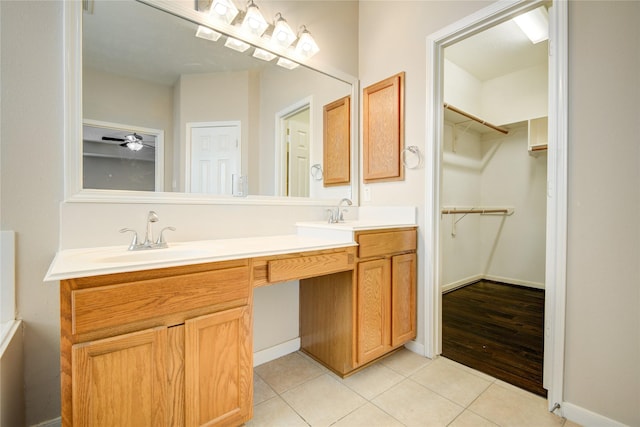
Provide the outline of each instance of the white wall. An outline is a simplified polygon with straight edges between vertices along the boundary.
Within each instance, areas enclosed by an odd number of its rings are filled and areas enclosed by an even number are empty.
[[[548,71],[546,66],[538,66],[523,69],[483,82],[481,90],[481,103],[480,116],[491,123],[501,125],[519,122],[524,120],[546,116],[548,111]]]
[[[453,145],[452,125],[446,122],[443,148],[442,205],[446,207],[509,207],[514,209],[514,213],[508,216],[496,215],[443,215],[441,222],[441,287],[446,290],[483,278],[544,289],[545,262],[546,174],[546,153],[530,155],[527,146],[527,127],[525,122],[509,126],[510,130],[508,135],[491,132],[480,134],[470,131],[464,132],[464,126],[459,126],[454,152]]]
[[[483,275],[488,278],[514,284],[545,288],[546,195],[547,157],[546,151],[532,156],[528,151],[527,142],[527,122],[512,126],[508,135],[486,134],[482,142],[485,158],[491,153],[491,158],[482,174],[481,197],[483,206],[510,206],[514,208],[514,214],[507,216],[482,216],[482,228],[481,249],[483,256]]]
[[[446,122],[444,127],[442,185],[442,205],[446,207],[473,207],[482,205],[482,178],[483,162],[481,138],[479,134],[472,132],[457,131],[454,152],[454,126],[450,123]],[[483,275],[483,260],[481,246],[481,222],[482,218],[478,215],[469,215],[465,216],[448,214],[441,217],[440,237],[441,241],[441,280],[440,285],[444,290],[477,280]]]

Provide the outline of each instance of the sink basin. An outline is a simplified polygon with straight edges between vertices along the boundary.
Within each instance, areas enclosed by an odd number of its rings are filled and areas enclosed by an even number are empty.
[[[215,254],[215,251],[208,249],[182,248],[169,248],[163,249],[154,249],[135,251],[128,251],[115,255],[110,255],[96,258],[95,261],[103,263],[120,263],[143,262],[166,261],[177,260],[187,258],[193,259],[209,257]]]

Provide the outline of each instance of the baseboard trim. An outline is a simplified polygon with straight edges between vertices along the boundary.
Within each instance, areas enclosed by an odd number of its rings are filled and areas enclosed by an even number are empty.
[[[32,427],[61,427],[61,418],[59,417],[54,419],[46,421],[43,422],[35,425],[30,426]]]
[[[514,285],[545,290],[545,284],[543,283],[516,279],[497,276],[489,275],[484,275],[484,279]]]
[[[405,344],[405,348],[415,353],[426,357],[426,348],[424,344],[419,343],[415,341],[410,341]]]
[[[516,279],[490,275],[483,275],[481,274],[468,277],[442,286],[441,291],[443,294],[466,286],[481,280],[489,280],[512,285],[525,287],[544,290],[545,288],[545,283],[534,282]]]
[[[301,348],[300,337],[292,340],[277,345],[254,353],[254,359],[253,363],[254,367],[268,362],[274,360],[278,358],[297,351]]]
[[[566,418],[571,421],[587,427],[591,426],[606,427],[629,427],[624,424],[573,404],[564,401],[561,406],[562,415]]]
[[[480,274],[476,275],[470,276],[460,280],[455,281],[441,287],[442,294],[443,293],[449,292],[476,282],[486,277],[483,275]]]

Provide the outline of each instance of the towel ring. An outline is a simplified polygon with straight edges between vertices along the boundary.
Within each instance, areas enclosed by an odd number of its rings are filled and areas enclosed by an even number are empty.
[[[310,171],[312,178],[317,181],[321,181],[323,178],[323,172],[322,168],[320,164],[315,164],[311,166]]]
[[[402,150],[402,161],[404,166],[409,169],[415,169],[422,165],[422,156],[420,151],[417,146],[409,146]],[[407,153],[411,153],[411,154],[415,155],[415,159],[409,162],[407,158]]]

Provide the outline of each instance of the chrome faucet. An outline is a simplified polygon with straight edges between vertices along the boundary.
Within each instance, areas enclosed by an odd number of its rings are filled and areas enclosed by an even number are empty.
[[[120,229],[120,233],[131,232],[134,234],[128,249],[130,251],[166,248],[168,247],[167,243],[164,238],[164,230],[176,231],[174,227],[166,227],[162,229],[156,241],[153,240],[153,236],[152,223],[160,221],[155,211],[149,211],[147,216],[146,231],[145,239],[142,243],[138,243],[137,231],[127,228]]]
[[[329,214],[328,221],[330,223],[335,223],[344,222],[344,213],[348,210],[341,206],[345,203],[350,206],[352,205],[352,201],[347,198],[342,198],[335,209],[328,209]]]
[[[155,211],[149,211],[147,216],[146,231],[145,239],[142,245],[147,246],[151,246],[153,243],[153,236],[152,223],[160,221]]]

